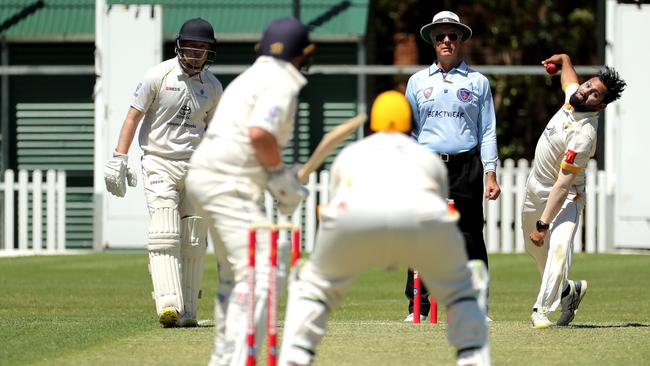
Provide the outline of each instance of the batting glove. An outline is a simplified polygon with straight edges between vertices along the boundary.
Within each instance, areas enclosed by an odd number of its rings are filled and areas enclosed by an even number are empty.
[[[280,213],[287,215],[292,214],[300,203],[307,197],[309,192],[301,183],[298,178],[297,173],[299,169],[299,166],[288,167],[284,166],[270,172],[268,183],[268,189],[273,196],[277,201],[277,206]]]
[[[124,197],[126,190],[126,184],[134,188],[137,184],[137,174],[130,168],[128,168],[128,156],[114,151],[113,157],[106,162],[105,166],[104,175],[107,191],[118,197]]]

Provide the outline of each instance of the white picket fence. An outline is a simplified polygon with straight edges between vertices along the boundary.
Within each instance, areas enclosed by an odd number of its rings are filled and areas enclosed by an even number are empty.
[[[523,235],[521,231],[521,207],[525,191],[525,184],[529,171],[529,162],[523,159],[519,160],[516,166],[514,161],[507,158],[497,170],[498,181],[502,190],[500,198],[494,201],[484,201],[485,224],[484,231],[486,245],[489,253],[525,253]],[[607,236],[606,213],[605,175],[604,171],[598,171],[596,161],[591,160],[587,170],[586,198],[586,206],[574,244],[574,251],[592,253],[608,251],[606,240]],[[292,217],[284,217],[274,212],[272,198],[268,194],[266,204],[269,220],[282,221],[290,221],[297,225],[303,225],[303,245],[306,252],[313,250],[317,225],[317,207],[320,202],[327,202],[329,198],[329,171],[322,171],[317,179],[316,174],[312,173],[307,186],[310,192],[309,196]]]
[[[66,202],[66,176],[65,171],[47,170],[44,181],[42,170],[33,170],[30,181],[28,172],[24,169],[18,172],[17,181],[13,170],[5,170],[4,178],[0,185],[0,191],[3,197],[2,242],[0,246],[0,256],[15,256],[19,255],[61,253],[65,251],[66,238],[65,234],[66,222],[65,218]],[[45,208],[45,226],[43,226],[43,214]],[[31,238],[27,235],[31,224]],[[45,194],[45,207],[43,209],[43,198]],[[16,209],[17,211],[17,226],[15,225]],[[45,228],[45,241],[43,241],[43,232]]]
[[[65,172],[48,170],[44,184],[41,170],[33,171],[30,184],[27,171],[19,171],[18,181],[14,182],[14,172],[8,169],[4,174],[4,182],[0,184],[0,189],[4,194],[3,245],[0,246],[0,255],[13,255],[55,253],[65,252]],[[484,232],[488,253],[524,253],[524,239],[521,229],[521,205],[524,195],[525,182],[529,171],[529,163],[525,160],[519,160],[516,166],[513,160],[507,159],[498,170],[498,180],[502,190],[500,198],[495,201],[484,201],[485,223]],[[605,172],[597,170],[596,161],[590,161],[587,171],[586,200],[586,207],[574,245],[574,251],[592,253],[608,251],[606,213]],[[273,198],[266,194],[267,219],[272,222],[291,222],[295,225],[302,227],[304,251],[313,251],[318,222],[317,216],[318,204],[329,201],[329,171],[321,171],[320,174],[312,173],[307,184],[310,194],[293,215],[287,216],[280,215],[273,206]],[[43,226],[42,219],[43,215],[42,198],[46,194],[46,213],[45,218],[46,238],[44,247],[42,238]],[[16,207],[18,211],[17,242],[14,230],[15,226],[14,217]],[[31,222],[31,241],[28,240],[28,229]],[[17,191],[17,206],[13,203]],[[286,238],[287,233],[281,233],[281,238]],[[32,194],[31,201],[28,193]]]

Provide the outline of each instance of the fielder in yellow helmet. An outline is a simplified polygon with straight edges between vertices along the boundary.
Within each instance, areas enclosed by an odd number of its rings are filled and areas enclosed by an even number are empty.
[[[411,122],[412,118],[411,109],[404,95],[396,91],[387,91],[380,94],[376,99],[372,107],[370,128],[376,132],[396,132],[409,133],[411,130]]]
[[[487,279],[474,285],[471,275],[476,267],[479,280],[487,277],[487,271],[482,261],[468,264],[463,237],[456,224],[457,216],[449,213],[447,205],[448,190],[447,169],[440,157],[407,134],[410,130],[411,112],[409,104],[401,93],[392,91],[379,94],[371,110],[371,127],[376,133],[348,145],[336,157],[331,168],[331,193],[329,202],[320,210],[321,223],[312,255],[301,268],[295,281],[290,284],[279,365],[312,365],[318,348],[325,333],[328,317],[341,303],[351,282],[369,268],[391,268],[402,266],[417,269],[433,295],[448,311],[448,341],[457,350],[459,364],[490,365],[490,357],[485,312],[485,291],[477,291],[487,286]]]

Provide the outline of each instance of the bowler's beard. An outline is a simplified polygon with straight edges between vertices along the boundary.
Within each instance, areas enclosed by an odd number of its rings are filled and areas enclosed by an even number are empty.
[[[588,112],[595,111],[597,110],[593,107],[588,107],[586,104],[586,98],[582,101],[579,100],[577,96],[577,91],[571,95],[569,101],[570,105],[574,108],[575,111],[580,112]]]

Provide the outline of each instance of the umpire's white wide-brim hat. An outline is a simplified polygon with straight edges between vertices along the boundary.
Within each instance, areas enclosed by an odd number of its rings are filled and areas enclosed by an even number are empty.
[[[457,27],[462,33],[462,40],[464,41],[470,38],[472,34],[472,31],[470,27],[460,22],[458,15],[450,11],[442,11],[434,15],[432,22],[422,27],[420,31],[421,36],[425,41],[429,43],[433,43],[431,35],[432,30],[437,26],[442,25],[451,25]]]

